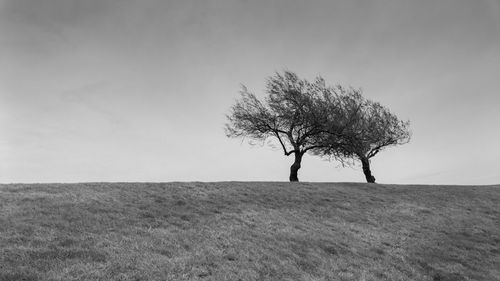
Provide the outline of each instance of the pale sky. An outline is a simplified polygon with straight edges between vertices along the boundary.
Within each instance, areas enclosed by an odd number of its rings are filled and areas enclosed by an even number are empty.
[[[329,83],[363,88],[366,97],[381,102],[401,118],[410,120],[413,137],[409,144],[387,149],[372,159],[372,170],[379,183],[464,184],[496,184],[500,183],[500,16],[500,0],[489,0],[297,1],[255,1],[73,0],[0,0],[0,182],[171,181],[287,181],[292,158],[284,156],[279,149],[227,138],[224,133],[225,114],[237,98],[241,83],[262,98],[265,78],[277,71],[291,70],[307,80],[321,74]],[[364,176],[360,168],[342,168],[337,164],[306,154],[299,175],[300,181],[363,182]]]

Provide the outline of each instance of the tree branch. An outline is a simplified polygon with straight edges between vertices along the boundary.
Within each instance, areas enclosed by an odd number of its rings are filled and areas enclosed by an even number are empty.
[[[294,150],[287,152],[286,148],[284,143],[279,135],[278,131],[274,131],[274,132],[280,143],[283,149],[285,156],[288,156],[295,152],[295,150]]]

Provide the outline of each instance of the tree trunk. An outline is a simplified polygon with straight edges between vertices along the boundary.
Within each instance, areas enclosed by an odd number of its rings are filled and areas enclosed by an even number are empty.
[[[365,177],[368,183],[375,183],[375,178],[372,174],[370,168],[370,164],[369,159],[365,157],[361,157],[362,166]]]
[[[293,164],[291,165],[290,170],[290,176],[289,178],[290,182],[297,182],[299,181],[298,176],[298,170],[299,170],[301,166],[301,162],[303,154],[304,153],[299,152],[295,152],[294,155],[295,156],[295,160]]]

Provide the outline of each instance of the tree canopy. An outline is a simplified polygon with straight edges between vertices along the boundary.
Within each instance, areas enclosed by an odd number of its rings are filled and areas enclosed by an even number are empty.
[[[332,87],[326,85],[324,78],[318,77],[312,82],[299,78],[294,72],[286,71],[282,74],[277,72],[266,80],[266,97],[261,101],[243,85],[240,99],[231,107],[230,112],[227,116],[226,133],[228,137],[240,137],[263,141],[269,138],[275,139],[282,149],[285,156],[294,155],[294,162],[290,168],[289,181],[298,181],[298,171],[301,167],[302,156],[307,152],[345,162],[354,159],[361,161],[367,182],[375,182],[375,178],[371,174],[369,160],[385,147],[406,143],[410,140],[409,122],[400,120],[386,108],[378,103],[364,98],[360,90],[338,86]]]
[[[334,158],[342,161],[346,159],[355,159],[360,160],[367,182],[375,183],[375,177],[372,175],[370,167],[370,159],[387,147],[399,145],[409,142],[411,135],[409,128],[409,121],[405,121],[399,120],[395,114],[391,113],[389,109],[376,102],[363,97],[360,90],[350,89],[347,90],[343,89],[347,94],[342,95],[342,106],[344,121],[347,124],[339,137],[337,130],[330,130],[338,125],[335,121],[324,124],[325,132],[317,137],[317,146],[314,153],[324,156],[333,156]],[[330,104],[326,101],[324,104],[325,110],[334,110],[334,104]]]
[[[303,155],[308,151],[317,147],[313,137],[322,131],[320,118],[325,116],[316,110],[319,96],[325,89],[325,81],[319,78],[312,83],[300,78],[294,73],[286,71],[282,74],[277,73],[266,80],[266,98],[261,101],[243,85],[240,99],[231,107],[230,112],[227,116],[226,133],[228,137],[246,137],[258,140],[264,140],[268,138],[275,138],[286,156],[294,155],[294,162],[290,169],[290,181],[298,181],[298,173]]]

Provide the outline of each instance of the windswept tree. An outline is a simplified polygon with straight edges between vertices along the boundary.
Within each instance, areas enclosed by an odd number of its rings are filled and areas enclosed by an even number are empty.
[[[337,130],[338,122],[329,122],[324,124],[324,133],[316,137],[316,143],[315,154],[319,154],[325,156],[332,156],[337,159],[343,160],[351,158],[358,159],[361,163],[367,183],[375,183],[375,178],[371,172],[370,163],[370,159],[387,147],[399,145],[409,142],[411,135],[409,128],[409,121],[403,121],[399,119],[385,107],[378,103],[364,98],[361,94],[359,90],[339,88],[343,93],[340,107],[333,104],[329,104],[328,100],[324,100],[323,106],[327,110],[337,110],[333,108],[341,108],[343,111],[342,115],[345,125],[340,138]]]
[[[325,115],[316,109],[321,100],[317,98],[328,90],[323,79],[319,77],[312,83],[300,78],[293,72],[286,71],[282,74],[277,73],[267,79],[266,88],[267,97],[262,102],[243,85],[241,92],[241,98],[231,107],[230,112],[227,116],[226,133],[228,137],[245,137],[255,140],[264,141],[269,138],[273,138],[282,149],[285,156],[294,155],[294,161],[290,168],[289,181],[298,181],[298,171],[301,167],[301,162],[305,153],[312,149],[317,148],[314,137],[324,129],[320,126],[325,122]]]
[[[267,79],[266,88],[267,95],[262,102],[243,85],[241,92],[241,97],[231,109],[226,126],[226,133],[228,137],[245,137],[256,140],[264,141],[272,137],[282,149],[286,156],[294,155],[294,161],[290,168],[290,181],[298,181],[298,171],[301,167],[302,156],[307,152],[341,161],[343,163],[350,163],[352,159],[360,160],[367,182],[374,183],[375,179],[370,168],[370,159],[387,147],[407,143],[410,139],[409,122],[400,120],[386,108],[378,103],[364,98],[359,90],[339,86],[333,87],[327,86],[323,78],[318,77],[312,83],[300,78],[293,72],[286,71],[282,74],[277,73]]]

